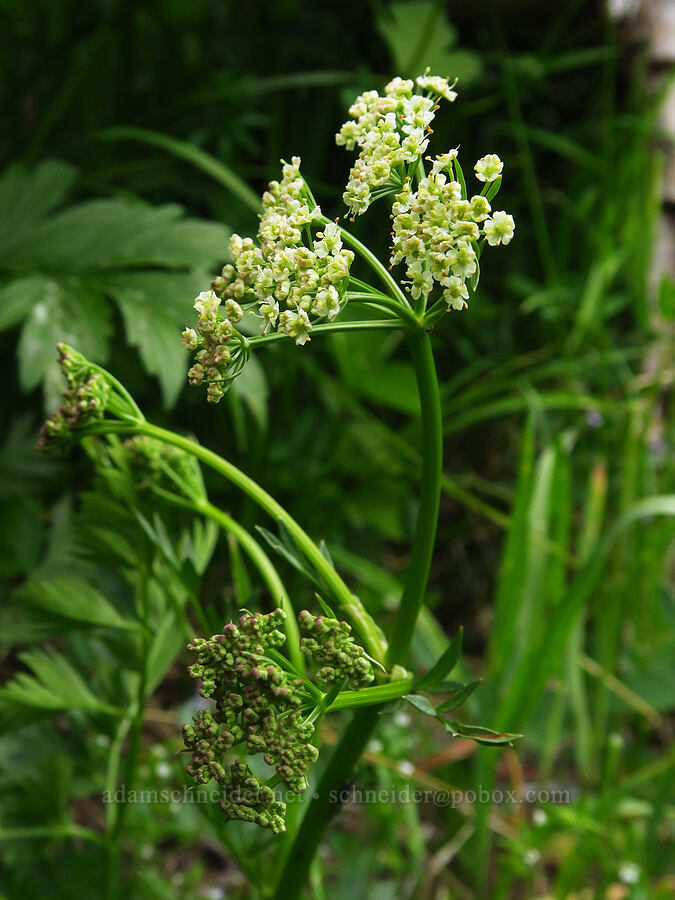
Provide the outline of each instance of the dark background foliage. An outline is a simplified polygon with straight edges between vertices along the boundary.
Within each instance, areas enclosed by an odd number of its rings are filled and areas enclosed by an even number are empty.
[[[463,160],[496,151],[506,163],[500,203],[517,218],[516,239],[487,265],[469,312],[444,318],[435,339],[447,431],[444,493],[429,601],[437,616],[415,642],[416,660],[428,666],[446,633],[464,624],[468,674],[486,675],[485,693],[468,712],[482,722],[527,733],[517,752],[453,762],[446,735],[426,734],[412,747],[391,721],[382,741],[389,760],[416,758],[420,772],[466,787],[490,778],[571,784],[580,799],[542,828],[511,809],[497,837],[480,809],[466,821],[455,811],[348,810],[331,843],[325,896],[383,896],[476,896],[490,879],[497,896],[582,896],[586,887],[617,897],[666,896],[663,831],[672,811],[663,808],[661,762],[668,736],[663,678],[672,655],[672,524],[657,517],[624,532],[604,558],[602,575],[582,598],[582,624],[547,643],[547,631],[574,597],[575,575],[584,559],[602,555],[601,537],[643,498],[673,492],[672,400],[666,388],[672,357],[661,312],[672,311],[672,280],[649,278],[661,206],[658,107],[661,86],[648,78],[648,52],[597,3],[273,2],[4,2],[0,16],[0,344],[2,429],[0,519],[5,675],[23,670],[16,652],[33,643],[17,627],[17,590],[48,562],[69,560],[74,520],[88,512],[77,492],[92,487],[91,461],[81,452],[46,460],[31,450],[41,420],[57,395],[52,347],[64,331],[129,387],[149,419],[192,434],[241,466],[291,510],[313,536],[324,538],[369,605],[388,623],[405,567],[416,505],[419,431],[413,377],[404,345],[379,338],[314,340],[304,351],[278,344],[264,353],[216,410],[183,384],[178,331],[190,319],[192,298],[226,259],[229,231],[254,232],[255,216],[238,195],[180,153],[188,146],[205,151],[258,192],[278,173],[279,159],[297,155],[326,213],[341,214],[341,195],[350,162],[333,138],[355,93],[424,69],[460,74],[458,101],[438,118],[433,147],[460,146]],[[240,891],[236,866],[206,851],[190,810],[177,833],[147,811],[134,817],[135,842],[152,847],[152,885],[130,869],[133,896],[191,896],[210,885]],[[71,846],[0,842],[1,890],[10,898],[34,895],[35,859],[97,897]],[[70,795],[80,801],[102,789],[95,774],[103,765],[92,727],[75,719],[69,731],[42,724],[58,747],[25,776],[37,782],[44,767],[70,766],[80,781]],[[201,594],[226,617],[242,603],[236,560],[223,541],[203,579]],[[388,236],[387,210],[375,207],[354,230],[385,258]],[[253,529],[259,512],[207,476],[211,498]],[[157,692],[161,708],[174,711],[190,692],[177,665]],[[24,729],[7,738],[2,775],[12,785],[12,760],[34,733]],[[300,608],[311,601],[311,590],[292,569],[283,573]],[[155,734],[150,725],[145,742],[161,756],[176,738],[173,726]],[[553,666],[539,682],[516,674],[550,651]],[[353,842],[359,828],[374,836],[377,872]],[[98,578],[118,604],[125,602],[112,567]],[[523,705],[501,722],[500,706],[510,686]],[[513,644],[492,626],[504,616],[519,623]],[[621,880],[621,860],[638,866],[637,888]],[[130,127],[184,141],[167,149]],[[456,860],[447,871],[436,856],[450,841]],[[614,761],[611,740],[623,742],[621,762]],[[142,776],[152,784],[152,755]]]

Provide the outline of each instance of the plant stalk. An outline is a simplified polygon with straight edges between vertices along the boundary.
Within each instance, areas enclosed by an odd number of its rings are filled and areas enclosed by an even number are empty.
[[[380,662],[384,661],[386,654],[386,640],[381,630],[318,547],[302,528],[278,502],[252,479],[227,460],[188,438],[144,421],[131,426],[128,430],[148,436],[186,451],[212,468],[245,493],[274,519],[285,526],[307,558],[321,576],[342,609],[350,618],[371,655]]]
[[[443,439],[440,395],[430,338],[426,331],[409,336],[421,404],[423,449],[420,503],[407,579],[394,627],[394,632],[387,656],[388,667],[404,663],[408,654],[417,618],[423,604],[435,540],[441,488]],[[357,709],[332,755],[285,857],[274,895],[277,900],[295,900],[300,894],[307,880],[311,864],[331,815],[339,809],[340,790],[350,777],[374,730],[382,707],[382,703]],[[400,689],[406,693],[413,684],[406,679],[399,685],[395,682],[381,687],[387,689],[381,700],[390,699]],[[345,692],[336,697],[335,709]],[[379,686],[374,688],[355,693],[380,690]],[[355,697],[344,698],[356,702]]]
[[[430,337],[427,333],[409,334],[408,340],[413,358],[421,405],[423,450],[419,507],[407,579],[395,621],[393,632],[387,655],[387,668],[406,662],[417,618],[424,601],[435,541],[440,500],[442,475],[443,433],[439,388]]]

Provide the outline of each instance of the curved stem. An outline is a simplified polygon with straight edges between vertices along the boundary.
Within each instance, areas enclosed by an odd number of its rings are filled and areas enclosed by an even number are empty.
[[[404,664],[408,655],[416,621],[424,600],[434,547],[440,499],[442,474],[443,430],[439,388],[430,337],[427,333],[410,335],[408,339],[412,354],[419,390],[421,409],[423,451],[420,496],[420,501],[408,573],[387,655],[387,665]]]
[[[410,308],[407,298],[396,281],[387,269],[372,251],[346,229],[338,223],[338,227],[344,242],[358,253],[361,257],[377,274],[381,280],[391,292],[391,295],[401,301],[404,307]],[[319,220],[324,224],[334,221],[322,216]]]
[[[226,532],[233,535],[258,571],[266,585],[273,599],[279,604],[286,614],[284,629],[286,635],[288,655],[296,668],[305,673],[304,658],[300,651],[300,637],[294,610],[286,589],[272,562],[258,542],[247,530],[223,511],[201,496],[182,496],[154,485],[152,489],[157,496],[172,504],[210,518]],[[169,469],[166,474],[171,474]]]
[[[275,603],[279,604],[286,614],[286,620],[284,625],[287,641],[286,645],[289,659],[300,672],[305,673],[304,659],[300,650],[300,637],[295,612],[285,587],[272,562],[258,542],[246,529],[224,512],[206,500],[194,502],[194,506],[197,511],[217,522],[224,530],[232,534],[257,569],[266,585]]]
[[[285,526],[307,558],[324,580],[340,607],[351,619],[371,655],[382,663],[386,654],[386,641],[381,630],[356,596],[352,594],[348,587],[311,538],[278,502],[252,479],[227,460],[188,438],[144,421],[128,426],[127,433],[133,432],[143,434],[184,450],[212,468],[245,493],[274,519]]]
[[[312,326],[311,335],[326,333],[377,330],[389,330],[400,328],[400,322],[395,319],[387,319],[383,320],[374,320],[335,322]],[[293,340],[289,336],[280,332],[274,332],[270,334],[250,337],[246,339],[247,346],[251,348],[281,340]]]

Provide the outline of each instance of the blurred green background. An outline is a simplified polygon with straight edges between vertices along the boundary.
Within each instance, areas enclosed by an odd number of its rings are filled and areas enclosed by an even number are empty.
[[[397,338],[335,336],[299,350],[282,342],[257,355],[217,409],[186,387],[179,332],[191,318],[191,300],[227,259],[228,234],[255,232],[251,200],[278,172],[280,158],[301,155],[304,173],[327,215],[339,215],[350,160],[333,140],[355,94],[425,70],[458,76],[459,99],[437,119],[433,152],[460,145],[464,160],[495,152],[505,161],[502,204],[518,221],[515,241],[491,260],[468,312],[445,317],[435,335],[446,431],[444,491],[429,602],[413,646],[417,666],[429,666],[461,624],[465,629],[464,676],[484,679],[463,713],[467,720],[526,735],[512,750],[469,747],[407,712],[392,710],[354,780],[359,786],[568,791],[565,803],[346,805],[333,824],[310,895],[334,898],[606,897],[613,900],[672,896],[668,840],[672,833],[672,733],[674,473],[673,346],[675,282],[656,249],[672,192],[663,176],[674,144],[658,120],[673,84],[662,59],[654,61],[639,18],[610,16],[601,3],[324,2],[89,2],[0,2],[0,422],[0,667],[7,686],[0,694],[0,896],[8,898],[102,898],[103,850],[77,828],[101,832],[116,723],[83,695],[73,676],[118,707],[134,674],[133,656],[123,639],[44,600],[46,582],[83,596],[93,585],[123,615],[133,593],[129,569],[155,566],[156,547],[135,518],[112,506],[83,452],[45,459],[32,449],[42,419],[60,393],[54,343],[64,339],[122,379],[152,421],[194,434],[263,484],[318,539],[385,625],[393,618],[415,517],[420,433],[412,364]],[[255,897],[262,866],[273,866],[274,842],[243,827],[223,826],[216,811],[182,804],[136,806],[128,812],[123,871],[129,898]],[[176,643],[166,647],[143,729],[139,778],[148,790],[184,785],[178,731],[193,691],[184,673],[187,656]],[[234,545],[222,539],[197,589],[222,622],[244,604],[266,603]],[[354,230],[386,259],[388,211],[375,207]],[[211,498],[252,529],[259,515],[247,501],[207,478]],[[311,585],[279,562],[298,609],[311,602]],[[41,705],[16,688],[22,677],[51,686]],[[109,536],[123,533],[136,554],[131,560]]]

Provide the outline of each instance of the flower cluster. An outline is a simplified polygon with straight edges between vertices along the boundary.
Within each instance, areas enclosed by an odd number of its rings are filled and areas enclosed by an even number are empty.
[[[502,169],[502,163],[496,155],[486,156],[476,164],[477,177],[486,183],[483,192],[468,199],[457,159],[457,150],[435,157],[430,173],[419,180],[416,191],[408,179],[393,203],[393,242],[390,262],[393,266],[405,261],[406,273],[412,298],[426,300],[437,282],[443,289],[442,296],[449,309],[463,309],[469,296],[467,282],[477,279],[478,263],[482,249],[481,237],[492,246],[509,243],[514,233],[514,219],[504,211],[492,212],[489,198]]]
[[[302,682],[291,675],[265,654],[281,646],[286,639],[280,629],[286,614],[278,609],[268,615],[244,613],[237,624],[227,624],[222,633],[209,639],[194,639],[188,647],[197,654],[197,662],[188,669],[192,677],[201,679],[201,695],[214,701],[214,709],[201,711],[192,725],[184,725],[183,730],[185,744],[194,752],[186,771],[200,783],[215,779],[225,791],[220,806],[229,818],[255,822],[276,832],[284,830],[285,804],[274,799],[273,792],[256,777],[244,762],[237,760],[227,767],[223,757],[236,745],[244,743],[249,754],[262,753],[266,763],[275,768],[279,777],[292,792],[300,792],[307,787],[306,771],[319,753],[310,742],[315,727],[303,719],[300,709],[303,701]]]
[[[233,326],[242,318],[241,304],[257,303],[262,335],[277,331],[292,338],[301,346],[309,341],[313,323],[322,319],[333,320],[342,309],[354,254],[343,246],[340,228],[334,221],[326,223],[300,175],[300,158],[293,156],[292,163],[283,163],[282,180],[271,182],[262,199],[263,209],[256,241],[233,234],[230,243],[230,253],[234,263],[225,266],[220,276],[212,281],[210,290],[199,295],[195,304],[200,316],[197,330],[189,328],[183,333],[183,343],[188,349],[196,351],[195,364],[188,374],[191,384],[208,383],[208,400],[217,403],[246,360],[246,341]]]
[[[84,357],[64,344],[58,344],[59,363],[67,384],[61,405],[42,426],[37,444],[39,450],[68,441],[73,431],[84,427],[93,421],[103,418],[110,399],[111,389],[104,376],[92,367]]]
[[[353,216],[361,215],[381,193],[388,193],[392,185],[400,187],[403,180],[427,149],[432,122],[439,97],[451,102],[457,97],[447,78],[426,74],[416,79],[417,86],[423,90],[424,94],[414,93],[415,86],[413,80],[397,77],[387,84],[382,96],[376,91],[368,91],[358,97],[348,111],[353,118],[345,123],[336,136],[336,143],[348,150],[360,149],[359,156],[350,172],[350,177],[343,198]]]
[[[199,315],[196,329],[186,328],[182,335],[182,343],[188,350],[195,351],[195,361],[188,373],[189,384],[196,386],[206,383],[208,402],[216,403],[222,398],[232,380],[241,370],[246,360],[245,339],[233,326],[242,319],[243,313],[241,307],[234,299],[228,298],[223,305],[215,290],[211,289],[200,293],[193,304]],[[224,267],[223,272],[232,267]]]
[[[373,667],[364,649],[356,643],[350,633],[352,628],[345,622],[323,616],[315,617],[308,610],[303,610],[298,617],[299,624],[306,636],[301,639],[301,650],[312,658],[314,662],[322,666],[316,675],[317,681],[324,686],[345,682],[350,689],[355,690],[368,684],[374,680]]]

